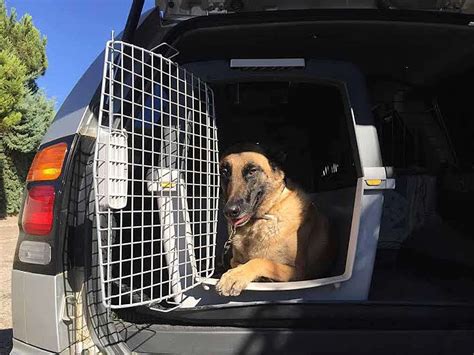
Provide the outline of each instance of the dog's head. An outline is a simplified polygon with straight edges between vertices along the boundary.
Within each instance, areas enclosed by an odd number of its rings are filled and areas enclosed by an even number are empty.
[[[222,155],[220,163],[221,184],[225,203],[224,214],[231,224],[237,227],[246,224],[253,216],[266,214],[267,205],[274,195],[281,192],[285,182],[285,176],[281,166],[283,161],[283,155],[274,153],[258,144],[242,143],[232,147]]]

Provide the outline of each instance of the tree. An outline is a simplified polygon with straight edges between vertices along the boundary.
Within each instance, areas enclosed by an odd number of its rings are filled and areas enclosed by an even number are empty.
[[[26,93],[25,83],[26,77],[26,69],[25,67],[19,58],[5,50],[1,50],[0,53],[0,115],[1,119],[0,124],[0,133],[7,131],[21,120],[21,114],[18,110],[18,105]]]
[[[26,14],[18,21],[16,17],[16,12],[13,8],[9,16],[4,1],[0,1],[0,47],[16,57],[21,58],[22,62],[26,67],[29,84],[34,84],[34,80],[45,73],[48,65],[45,48],[46,48],[46,37],[41,35],[37,28],[34,25],[31,16]]]
[[[4,0],[0,0],[0,215],[18,213],[21,203],[21,198],[28,169],[35,152],[46,130],[54,117],[54,101],[48,99],[42,91],[38,89],[35,80],[40,76],[44,74],[47,68],[46,47],[46,39],[34,26],[31,16],[27,15],[18,20],[14,9],[8,15]]]
[[[21,116],[20,121],[10,128],[4,137],[4,144],[7,149],[23,153],[30,153],[35,151],[40,143],[45,132],[49,126],[54,115],[54,102],[46,97],[44,93],[40,90],[35,92],[29,91],[26,95],[20,102],[18,106],[18,111]]]

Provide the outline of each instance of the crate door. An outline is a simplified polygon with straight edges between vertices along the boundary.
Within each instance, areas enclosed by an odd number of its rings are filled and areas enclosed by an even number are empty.
[[[214,113],[213,92],[205,83],[170,60],[152,52],[120,41],[109,41],[106,47],[94,168],[97,231],[103,302],[108,307],[117,308],[148,304],[155,305],[165,301],[179,305],[183,298],[183,292],[199,284],[201,279],[212,276],[214,268],[219,190],[218,157],[218,144]]]

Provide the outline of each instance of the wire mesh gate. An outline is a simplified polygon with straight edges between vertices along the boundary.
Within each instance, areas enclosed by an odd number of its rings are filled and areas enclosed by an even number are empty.
[[[217,227],[219,187],[217,129],[215,125],[213,92],[205,83],[170,60],[152,52],[120,41],[109,41],[106,46],[98,130],[94,163],[95,201],[103,302],[108,307],[117,308],[156,303],[166,300],[177,305],[183,300],[183,292],[197,285],[201,278],[209,277],[213,274]]]

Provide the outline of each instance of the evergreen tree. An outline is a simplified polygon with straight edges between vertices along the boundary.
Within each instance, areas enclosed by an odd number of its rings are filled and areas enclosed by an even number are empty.
[[[54,102],[46,97],[42,91],[30,92],[19,102],[18,108],[21,118],[19,122],[10,128],[4,137],[4,144],[7,149],[23,153],[30,153],[35,151],[40,143],[45,132],[49,126],[54,115]]]
[[[26,75],[26,69],[25,67],[19,58],[5,50],[1,50],[0,53],[0,134],[6,132],[21,120],[21,114],[18,110],[18,105],[25,95],[26,91],[25,85]]]
[[[44,73],[47,67],[46,48],[46,38],[35,28],[31,18],[28,14],[18,20],[14,9],[8,15],[4,0],[0,0],[0,216],[7,214],[13,214],[18,212],[21,204],[21,198],[28,169],[35,152],[54,115],[54,102],[46,97],[44,93],[38,89],[35,80]]]
[[[33,81],[45,73],[48,64],[45,50],[46,46],[46,37],[41,35],[37,28],[34,25],[31,16],[27,14],[23,16],[20,20],[17,20],[16,10],[12,9],[9,16],[5,5],[4,0],[0,0],[0,48],[21,59],[26,68],[26,73],[28,81]]]

